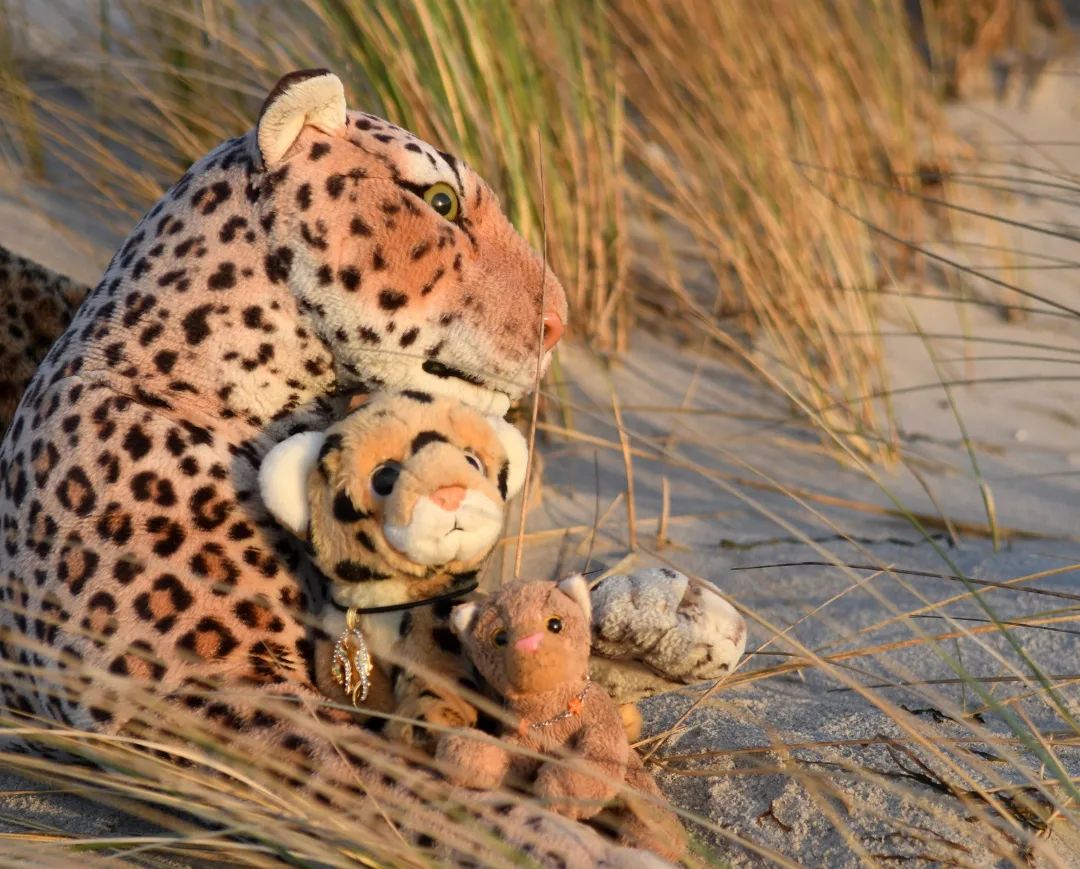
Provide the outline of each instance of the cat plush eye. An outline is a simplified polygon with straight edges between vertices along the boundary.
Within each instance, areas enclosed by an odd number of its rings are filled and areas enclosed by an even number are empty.
[[[498,629],[492,636],[492,642],[495,647],[503,647],[507,645],[508,641],[508,633],[506,629]]]
[[[557,617],[550,617],[547,622],[547,630],[553,633],[557,633],[561,632],[563,625],[561,619]]]

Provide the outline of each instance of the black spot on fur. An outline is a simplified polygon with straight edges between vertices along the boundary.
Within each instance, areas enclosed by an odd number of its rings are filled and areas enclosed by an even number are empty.
[[[339,173],[335,173],[328,178],[325,185],[326,190],[331,199],[338,199],[343,194],[346,177]]]
[[[171,372],[177,360],[178,356],[174,351],[166,350],[162,350],[157,353],[153,359],[155,366],[159,372],[166,375]]]
[[[368,518],[368,514],[354,505],[346,492],[342,491],[335,496],[333,503],[333,512],[334,518],[341,522],[348,523],[353,523]]]
[[[390,288],[385,288],[379,292],[379,305],[383,310],[394,311],[406,305],[408,298],[404,293]]]
[[[358,562],[350,560],[344,560],[337,563],[334,567],[334,573],[337,578],[347,582],[363,582],[375,580],[382,580],[390,578],[389,574],[382,573]]]
[[[122,445],[125,451],[130,455],[133,460],[137,461],[145,457],[152,447],[153,442],[140,425],[136,424],[131,427],[126,434]]]
[[[430,443],[448,443],[448,439],[438,431],[428,430],[419,433],[414,438],[410,446],[410,453],[414,455]]]
[[[219,240],[224,244],[231,243],[240,229],[248,226],[248,222],[246,218],[239,216],[231,216],[222,227],[219,233]]]
[[[220,659],[226,656],[237,647],[239,643],[233,633],[218,620],[210,617],[203,617],[193,630],[186,633],[177,640],[177,647],[204,660]],[[201,645],[202,651],[198,651]]]
[[[376,549],[375,545],[365,530],[359,528],[354,535],[356,541],[363,547],[370,552],[375,553]]]
[[[289,276],[293,259],[293,252],[289,247],[281,246],[265,257],[265,270],[268,278],[272,284],[284,283]]]
[[[450,628],[440,626],[432,630],[432,638],[439,648],[451,654],[457,655],[461,653],[461,645],[460,641]]]
[[[183,319],[181,325],[184,330],[186,342],[192,346],[196,346],[206,339],[210,334],[210,329],[207,320],[213,310],[214,306],[210,304],[205,304],[190,311]]]
[[[354,292],[359,288],[361,280],[361,275],[359,270],[353,266],[347,266],[339,271],[338,277],[347,291]]]
[[[500,494],[504,500],[507,498],[508,484],[509,462],[504,462],[501,467],[498,476],[498,481],[497,483]]]
[[[208,288],[215,291],[221,291],[230,289],[236,285],[236,273],[235,264],[230,261],[226,261],[219,264],[217,270],[208,278]]]

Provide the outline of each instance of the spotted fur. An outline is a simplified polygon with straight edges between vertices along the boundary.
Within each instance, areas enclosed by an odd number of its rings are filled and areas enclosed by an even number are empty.
[[[0,433],[6,430],[12,419],[17,405],[34,372],[52,344],[64,331],[88,291],[87,287],[29,261],[0,246],[0,349]]]
[[[244,697],[281,694],[318,704],[315,670],[316,629],[308,622],[327,607],[324,584],[299,543],[266,513],[258,493],[257,470],[268,447],[295,431],[326,428],[341,411],[340,395],[374,386],[448,394],[497,413],[528,388],[549,355],[540,329],[544,317],[566,318],[561,286],[507,222],[489,188],[460,160],[373,116],[350,111],[324,100],[323,128],[310,123],[304,102],[286,108],[303,116],[286,149],[272,161],[261,151],[257,129],[228,141],[192,166],[140,221],[34,374],[0,448],[0,655],[4,659],[3,700],[10,711],[90,730],[119,732],[133,724],[104,680],[79,676],[83,668],[151,685],[165,701],[194,710],[276,756],[297,757],[297,786],[329,776],[390,800],[392,785],[350,761],[370,743],[346,715],[337,745],[310,739],[283,718],[258,711]],[[327,73],[293,75],[262,114],[281,120],[280,99],[339,82]],[[457,221],[446,220],[421,195],[435,181],[450,185],[462,204]]]

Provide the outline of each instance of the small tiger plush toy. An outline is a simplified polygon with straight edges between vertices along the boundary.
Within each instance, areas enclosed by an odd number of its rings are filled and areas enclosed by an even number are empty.
[[[480,566],[501,536],[506,503],[523,486],[528,448],[522,435],[503,419],[482,414],[458,402],[415,391],[374,395],[325,432],[305,432],[286,439],[269,451],[260,468],[260,490],[266,507],[282,526],[310,543],[315,564],[328,579],[334,608],[320,626],[330,637],[341,637],[331,653],[329,643],[319,643],[316,656],[320,689],[333,699],[351,699],[362,711],[393,712],[400,717],[447,727],[474,726],[478,717],[475,708],[457,693],[458,681],[470,688],[467,666],[448,621],[454,594],[472,589]],[[390,737],[433,749],[436,735],[402,721],[391,721],[385,730]],[[354,609],[371,610],[385,606],[393,611],[356,616]],[[437,603],[407,608],[397,607],[434,598]]]

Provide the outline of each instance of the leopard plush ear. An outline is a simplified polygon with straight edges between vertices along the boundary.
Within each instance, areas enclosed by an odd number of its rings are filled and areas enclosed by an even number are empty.
[[[586,622],[591,623],[591,600],[588,585],[583,575],[575,574],[558,582],[557,587],[577,603],[584,613]]]
[[[286,75],[275,85],[262,106],[257,124],[257,141],[265,165],[269,167],[279,162],[295,141],[306,124],[330,134],[343,130],[346,119],[346,104],[342,82],[336,75],[325,69],[295,71]]]
[[[528,445],[526,439],[517,428],[501,417],[493,416],[487,416],[488,420],[507,453],[508,465],[505,499],[508,500],[518,493],[524,484],[528,459]]]
[[[308,494],[308,479],[311,471],[316,465],[326,436],[320,432],[302,432],[279,443],[266,455],[259,469],[259,485],[264,504],[278,522],[297,537],[306,540],[310,519],[310,508]]]

